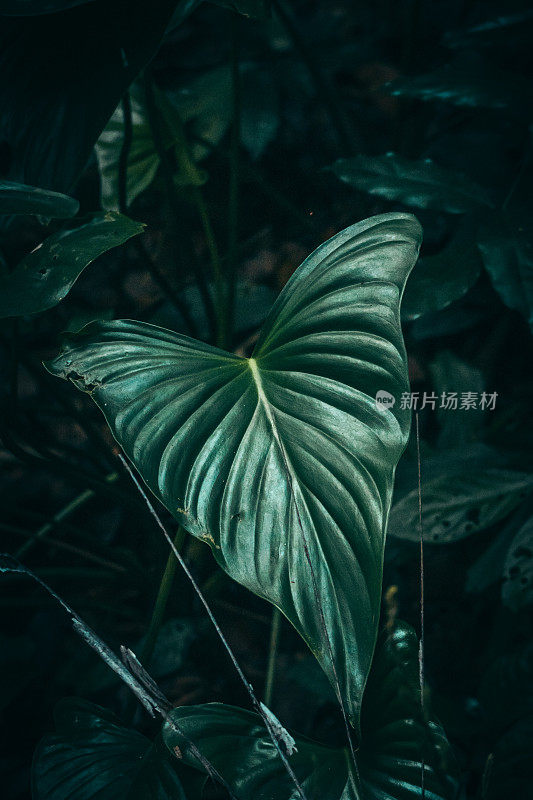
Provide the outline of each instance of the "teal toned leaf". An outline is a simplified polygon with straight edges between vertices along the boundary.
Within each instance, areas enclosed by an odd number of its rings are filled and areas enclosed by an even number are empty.
[[[426,467],[422,485],[424,540],[429,543],[441,543],[453,542],[487,528],[507,516],[533,489],[533,475],[489,463],[488,458],[472,459],[461,464],[460,454],[458,450],[456,466],[444,459],[439,470],[434,471]],[[414,489],[392,507],[388,532],[399,538],[415,541],[419,540],[418,515],[418,489]],[[461,411],[449,411],[450,414],[457,414]]]
[[[3,111],[0,121],[0,140],[6,143],[9,156],[5,177],[36,186],[69,192],[89,160],[94,144],[124,92],[156,52],[176,5],[176,0],[155,0],[149,4],[141,0],[108,0],[108,2],[90,2],[53,14],[34,16],[3,18],[0,33],[0,105]]]
[[[96,214],[79,227],[52,235],[21,261],[13,272],[0,278],[0,317],[17,316],[41,312],[56,305],[64,298],[84,268],[101,254],[123,243],[143,231],[143,225],[117,213]]]
[[[75,199],[59,193],[46,190],[9,181],[0,181],[0,214],[31,214],[54,218],[67,218],[75,216],[79,209],[79,202]]]
[[[404,284],[417,256],[422,231],[414,216],[390,213],[372,218],[341,232],[317,249],[297,270],[271,310],[251,359],[241,358],[177,334],[142,323],[123,321],[96,323],[66,339],[62,352],[48,367],[52,373],[72,380],[91,395],[104,413],[114,435],[154,493],[189,532],[209,543],[218,562],[233,578],[280,608],[303,636],[335,686],[330,650],[331,646],[343,698],[353,722],[358,725],[361,696],[372,657],[379,614],[384,537],[395,467],[407,440],[411,415],[398,404],[387,409],[376,407],[375,396],[380,389],[398,398],[408,387],[406,357],[399,321],[399,305]]]
[[[415,319],[429,312],[439,311],[464,295],[475,283],[481,271],[482,263],[476,243],[472,235],[471,224],[466,217],[465,222],[461,225],[447,245],[436,255],[423,257],[418,262],[408,280],[402,306],[402,319]]]
[[[360,155],[350,158],[337,160],[332,167],[333,172],[340,180],[362,191],[391,200],[397,200],[407,205],[423,208],[433,208],[451,213],[462,213],[475,210],[483,206],[492,206],[491,201],[485,190],[464,175],[442,168],[429,159],[419,160],[411,160],[394,153],[388,153],[384,155],[375,157]]]
[[[503,573],[504,580],[502,588],[502,597],[505,604],[515,611],[533,603],[533,518],[530,518],[520,530],[516,533],[505,559]]]
[[[490,216],[480,228],[478,245],[483,261],[494,287],[505,304],[509,307],[520,312],[528,322],[533,332],[533,229],[530,212],[518,214],[496,213]]]
[[[45,737],[36,750],[32,770],[32,800],[127,800],[188,800],[178,774],[178,769],[184,773],[186,780],[191,781],[190,770],[182,766],[160,744],[154,743],[134,730],[125,728],[113,714],[89,702],[69,698],[58,704],[55,713],[56,733]],[[197,793],[189,795],[191,800],[197,797]],[[196,781],[197,792],[202,781]]]
[[[399,622],[392,634],[383,637],[376,650],[362,708],[362,737],[356,755],[360,781],[356,789],[349,780],[347,755],[344,750],[327,747],[302,737],[295,736],[297,751],[290,757],[290,762],[308,798],[324,800],[409,800],[421,797],[422,755],[425,761],[424,780],[427,800],[442,800],[455,798],[454,768],[449,746],[442,730],[435,722],[425,723],[421,715],[418,670],[418,642],[413,630]],[[257,715],[234,707],[214,703],[201,706],[176,708],[171,713],[172,718],[189,738],[202,742],[203,753],[220,771],[239,798],[259,800],[292,800],[294,789]],[[166,724],[163,730],[164,740],[170,749],[178,745],[186,764],[196,765],[183,739]]]
[[[426,101],[442,101],[457,106],[478,107],[504,111],[511,111],[522,116],[529,114],[533,95],[529,80],[518,74],[498,70],[486,64],[475,66],[468,64],[451,64],[420,76],[400,78],[386,85],[385,91],[394,96],[404,97]]]

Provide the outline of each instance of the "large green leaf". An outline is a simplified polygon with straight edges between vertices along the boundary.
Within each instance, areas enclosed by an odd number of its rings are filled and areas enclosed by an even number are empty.
[[[199,781],[194,781],[188,769],[182,766],[158,743],[154,743],[134,730],[125,728],[113,714],[91,703],[78,699],[70,698],[60,702],[55,711],[56,733],[45,737],[38,746],[34,757],[32,771],[32,800],[156,800],[188,800],[180,779],[183,773],[185,781],[196,785],[196,792],[187,796],[192,800],[198,796]]]
[[[148,4],[143,0],[96,0],[54,14],[3,18],[0,30],[0,105],[3,110],[0,120],[0,140],[7,143],[11,160],[7,168],[7,177],[29,184],[69,192],[87,162],[94,144],[125,90],[155,53],[176,5],[176,0],[155,0]]]
[[[362,739],[356,755],[359,778],[357,789],[349,780],[346,750],[336,749],[296,736],[297,751],[291,755],[290,762],[309,800],[411,800],[421,797],[421,775],[424,768],[425,800],[441,800],[455,798],[456,788],[452,758],[444,732],[434,721],[425,723],[421,713],[418,671],[418,642],[413,629],[399,622],[394,631],[378,644],[363,701]],[[238,708],[214,703],[202,706],[175,708],[170,715],[189,738],[202,743],[202,752],[219,770],[240,800],[293,800],[294,789],[258,716]],[[178,746],[185,763],[197,766],[182,737],[165,724],[163,732],[164,741],[171,750]]]
[[[105,214],[96,214],[83,224],[73,229],[62,231],[49,237],[19,263],[13,272],[0,276],[0,318],[37,313],[52,307],[63,299],[85,267],[101,254],[123,243],[143,231],[143,225],[117,213],[109,212]]]
[[[52,218],[67,218],[75,216],[79,209],[79,203],[76,199],[60,193],[45,190],[35,187],[9,181],[0,181],[0,214],[37,214]]]
[[[331,649],[344,701],[354,725],[358,725],[361,697],[371,660],[379,616],[383,546],[395,467],[407,439],[411,414],[399,406],[378,409],[374,396],[381,390],[397,398],[408,387],[406,357],[399,321],[399,304],[405,281],[416,259],[421,237],[420,224],[410,215],[388,213],[347,228],[317,249],[297,270],[271,310],[251,359],[241,358],[168,331],[145,324],[126,321],[96,323],[66,339],[62,352],[48,367],[52,373],[71,380],[91,395],[104,413],[115,436],[150,487],[187,530],[210,544],[220,565],[235,579],[279,607],[305,639],[335,685]]]
[[[453,213],[462,213],[493,205],[486,191],[462,174],[451,171],[439,166],[430,159],[412,160],[394,153],[388,153],[381,156],[371,156],[360,155],[350,158],[337,160],[332,167],[333,172],[340,180],[353,186],[360,190],[392,200],[398,200],[407,205],[422,208],[432,208]]]
[[[473,233],[470,217],[465,217],[446,246],[436,255],[424,257],[420,259],[408,280],[402,306],[402,318],[407,319],[415,319],[427,313],[441,310],[464,295],[476,281],[482,268],[482,262]]]
[[[461,449],[435,461],[434,465],[426,464],[422,474],[423,531],[425,542],[440,544],[457,541],[487,528],[507,516],[533,489],[533,475],[512,469],[491,459],[487,453],[468,458]],[[392,506],[388,532],[399,538],[417,541],[419,537],[419,504],[418,489],[414,489]],[[447,413],[457,414],[461,411],[448,411]],[[462,411],[466,415],[472,411]]]

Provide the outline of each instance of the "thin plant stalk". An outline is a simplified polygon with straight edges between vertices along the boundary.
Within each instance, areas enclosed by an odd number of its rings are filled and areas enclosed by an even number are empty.
[[[272,701],[276,664],[278,652],[281,624],[281,611],[276,607],[273,608],[272,615],[267,671],[265,684],[264,697],[265,706],[270,706]]]

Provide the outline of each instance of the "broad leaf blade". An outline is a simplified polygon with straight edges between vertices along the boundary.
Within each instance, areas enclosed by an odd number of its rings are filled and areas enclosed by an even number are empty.
[[[51,218],[67,218],[75,216],[79,209],[79,203],[76,199],[63,194],[42,189],[10,181],[0,181],[0,214],[25,214],[40,215]]]
[[[62,354],[49,365],[50,372],[72,380],[91,394],[104,413],[115,436],[150,487],[187,530],[209,543],[218,562],[233,578],[280,608],[310,645],[334,686],[336,682],[329,650],[331,646],[344,703],[355,726],[358,722],[361,699],[373,652],[379,614],[383,544],[395,466],[406,443],[411,415],[397,403],[392,409],[377,409],[375,397],[380,389],[398,398],[408,387],[405,351],[399,321],[399,304],[405,280],[417,257],[421,228],[411,215],[392,214],[376,217],[345,230],[313,252],[292,277],[268,316],[252,359],[239,358],[171,332],[134,322],[95,323],[66,340]]]
[[[54,306],[64,298],[84,268],[101,254],[123,243],[133,236],[142,232],[144,226],[122,215],[110,212],[106,214],[97,214],[77,228],[60,232],[49,237],[18,264],[14,271],[0,278],[0,318],[38,313]]]
[[[430,159],[412,160],[394,153],[388,153],[381,156],[370,156],[359,155],[352,158],[336,160],[332,168],[334,174],[342,181],[360,190],[392,200],[398,200],[407,205],[422,208],[433,208],[451,213],[462,213],[476,210],[484,206],[492,206],[492,202],[486,191],[464,175],[441,167]]]
[[[45,737],[39,745],[35,754],[32,769],[32,800],[125,800],[146,800],[186,800],[186,796],[176,769],[178,762],[172,763],[171,758],[162,748],[134,730],[125,728],[113,714],[89,702],[75,699],[65,699],[58,705],[55,712],[56,734]]]
[[[383,800],[387,798],[413,800],[421,796],[422,756],[425,763],[424,771],[426,798],[433,800],[451,800],[456,793],[455,769],[444,731],[434,722],[425,722],[420,712],[420,691],[418,679],[418,644],[414,630],[399,622],[392,633],[384,638],[377,647],[363,703],[362,739],[356,755],[360,782],[356,789],[349,781],[346,753],[342,750],[327,747],[295,735],[297,751],[290,757],[290,762],[308,797],[323,800]],[[221,772],[239,798],[259,800],[292,800],[294,790],[272,745],[267,738],[258,716],[238,708],[213,703],[202,706],[173,709],[171,716],[189,738],[201,741],[206,756]],[[163,730],[164,741],[171,750],[177,745],[182,753],[185,763],[197,766],[181,736],[175,733],[167,723]]]

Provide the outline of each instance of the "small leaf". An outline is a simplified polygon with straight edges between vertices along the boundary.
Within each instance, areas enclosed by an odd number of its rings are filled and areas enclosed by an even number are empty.
[[[75,199],[63,194],[42,189],[10,181],[0,180],[0,214],[30,214],[59,219],[72,217],[76,215],[79,209],[79,202]]]
[[[241,104],[240,127],[240,140],[242,144],[248,151],[253,159],[259,158],[276,135],[280,122],[278,93],[271,75],[253,64],[244,64],[241,70]]]
[[[449,456],[441,461],[440,469],[435,471],[425,468],[422,486],[424,540],[429,543],[443,543],[454,542],[488,528],[509,514],[533,488],[533,476],[527,473],[504,468],[491,463],[488,457],[477,459],[464,460],[461,466],[461,451],[457,451],[455,459]],[[414,489],[391,508],[388,532],[399,538],[415,541],[419,540],[418,515],[418,490]]]
[[[67,294],[82,271],[97,257],[143,231],[143,225],[113,212],[95,215],[79,227],[52,235],[21,261],[13,272],[0,278],[0,318],[38,313],[57,305]]]
[[[502,588],[502,597],[505,604],[515,611],[533,603],[533,517],[516,533],[505,559],[503,573],[504,580]]]
[[[188,800],[177,771],[199,790],[202,781],[192,780],[192,773],[158,743],[154,743],[134,730],[125,728],[113,714],[87,701],[69,698],[60,702],[55,711],[56,734],[44,737],[36,750],[32,768],[32,800],[126,800],[145,800],[150,797],[156,800]],[[189,794],[190,800],[194,800],[197,794]]]
[[[466,217],[464,223],[460,225],[448,244],[436,255],[423,257],[418,262],[408,280],[402,306],[402,318],[412,320],[428,313],[442,310],[461,297],[473,286],[479,276],[482,266],[482,261],[471,228],[471,221]]]
[[[65,379],[74,373],[78,387],[89,392],[104,413],[114,435],[154,493],[189,532],[211,545],[216,560],[233,578],[280,608],[309,644],[334,686],[339,682],[340,692],[354,725],[358,725],[360,702],[373,651],[379,614],[384,533],[396,463],[406,443],[411,415],[397,403],[393,409],[377,409],[375,396],[382,389],[397,397],[408,388],[406,358],[399,320],[399,305],[404,283],[416,259],[422,230],[413,216],[402,214],[376,216],[342,231],[311,254],[292,277],[269,314],[251,359],[245,359],[148,324],[124,321],[97,323],[66,339],[62,353],[47,368]]]
[[[457,788],[454,777],[455,769],[444,731],[434,722],[425,722],[421,714],[418,672],[418,643],[413,630],[402,623],[397,623],[394,631],[379,642],[363,700],[362,735],[356,754],[360,784],[355,788],[349,779],[347,758],[344,750],[328,747],[295,735],[297,749],[290,758],[290,763],[308,797],[313,800],[383,800],[390,798],[419,799],[422,768],[427,800],[453,800]],[[294,789],[257,715],[234,707],[215,703],[202,706],[175,708],[170,715],[189,738],[201,741],[205,755],[219,770],[239,797],[257,800],[293,800]],[[184,741],[167,723],[163,729],[163,738],[168,748],[180,747],[185,764],[198,766]]]
[[[373,157],[361,155],[351,158],[337,160],[332,168],[335,175],[342,181],[360,190],[392,200],[397,200],[407,205],[423,208],[433,208],[451,213],[462,213],[478,209],[483,206],[493,206],[486,191],[464,175],[442,168],[429,159],[421,160],[411,160],[394,153],[387,154]]]

